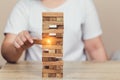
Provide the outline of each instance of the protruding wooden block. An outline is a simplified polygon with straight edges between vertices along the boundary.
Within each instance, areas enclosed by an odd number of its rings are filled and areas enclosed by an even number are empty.
[[[36,39],[33,40],[34,44],[42,44],[42,40]]]

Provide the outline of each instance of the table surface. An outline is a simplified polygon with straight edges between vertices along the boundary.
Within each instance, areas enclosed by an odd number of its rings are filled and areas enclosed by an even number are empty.
[[[42,70],[42,66],[40,62],[20,62],[16,64],[7,64],[4,66],[3,67],[0,71],[0,80],[120,80],[120,62],[107,62],[103,63],[91,62],[64,62],[63,79],[57,79],[53,78],[55,79],[50,78],[48,79],[42,79],[42,73],[41,75]]]

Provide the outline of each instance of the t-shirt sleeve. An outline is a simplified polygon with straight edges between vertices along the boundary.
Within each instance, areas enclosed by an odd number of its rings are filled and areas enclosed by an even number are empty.
[[[85,20],[82,27],[83,35],[83,40],[91,39],[99,36],[102,34],[102,31],[99,19],[97,13],[95,6],[93,2],[93,0],[85,0]]]
[[[27,27],[28,23],[28,11],[29,11],[28,7],[26,3],[26,0],[19,0],[16,4],[11,13],[8,19],[7,23],[5,27],[4,34],[8,33],[17,34],[22,31],[27,29],[28,25]]]

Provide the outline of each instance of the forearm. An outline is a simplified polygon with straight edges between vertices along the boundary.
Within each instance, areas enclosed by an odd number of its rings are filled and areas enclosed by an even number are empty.
[[[1,53],[2,51],[2,55],[7,61],[8,62],[13,63],[17,62],[20,57],[22,54],[24,50],[21,48],[15,48],[14,45],[10,44],[4,44],[3,42]]]
[[[94,49],[90,51],[87,52],[89,53],[92,60],[94,61],[98,61],[102,62],[103,61],[107,61],[108,59],[106,51],[102,48],[96,48],[98,49]]]

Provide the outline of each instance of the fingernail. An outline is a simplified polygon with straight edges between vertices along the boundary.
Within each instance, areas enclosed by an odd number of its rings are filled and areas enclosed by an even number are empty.
[[[33,43],[33,40],[29,41],[32,43]]]
[[[20,46],[17,46],[17,48],[20,48]]]

